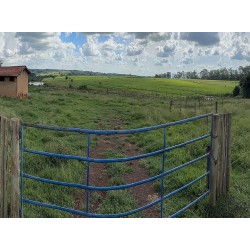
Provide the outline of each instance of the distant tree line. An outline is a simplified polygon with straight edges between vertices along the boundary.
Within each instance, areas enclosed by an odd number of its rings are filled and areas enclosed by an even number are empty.
[[[250,72],[250,66],[241,66],[237,68],[239,69],[225,68],[218,69],[212,70],[204,69],[199,72],[195,71],[180,71],[175,74],[172,75],[173,78],[184,79],[197,79],[218,80],[227,80],[238,81],[249,72]],[[157,74],[156,73],[155,78],[171,78],[171,72],[167,72],[167,73],[161,74]]]
[[[155,77],[156,78],[171,78],[171,72],[167,72],[167,73],[160,74],[156,74]]]
[[[204,69],[199,72],[195,71],[190,71],[186,72],[182,71],[177,73],[172,76],[175,78],[179,78],[194,79],[198,79],[217,80],[231,80],[238,81],[248,73],[250,72],[250,66],[241,66],[237,69],[228,68],[224,68],[213,70]]]
[[[55,79],[55,75],[50,74],[46,75],[37,75],[36,73],[32,73],[30,74],[29,75],[29,82],[39,82],[43,81],[44,78],[51,78]]]

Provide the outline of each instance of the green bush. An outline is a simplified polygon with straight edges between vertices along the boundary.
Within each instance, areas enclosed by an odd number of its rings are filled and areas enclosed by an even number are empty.
[[[239,95],[240,93],[240,87],[239,86],[235,86],[234,90],[233,91],[233,95],[234,97]]]
[[[240,81],[240,85],[242,92],[243,97],[248,98],[250,98],[250,71],[248,74],[243,77]]]

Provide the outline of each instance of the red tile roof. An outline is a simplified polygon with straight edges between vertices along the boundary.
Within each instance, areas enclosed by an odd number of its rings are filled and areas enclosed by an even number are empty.
[[[3,66],[1,67],[0,68],[0,76],[17,76],[21,74],[25,69],[28,73],[29,74],[31,73],[26,66]]]

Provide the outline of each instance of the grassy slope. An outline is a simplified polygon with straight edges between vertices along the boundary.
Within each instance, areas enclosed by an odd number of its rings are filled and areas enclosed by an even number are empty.
[[[69,87],[70,83],[73,87],[77,88],[82,85],[86,85],[89,89],[101,89],[105,90],[108,89],[124,91],[133,91],[154,92],[165,95],[179,95],[183,96],[204,95],[220,95],[231,94],[234,87],[239,84],[236,82],[217,81],[199,80],[191,80],[169,79],[162,79],[137,77],[118,77],[96,76],[72,76],[69,80],[65,80],[65,77],[57,77],[53,80],[52,78],[46,78],[44,79],[49,85],[54,86],[60,86]],[[73,79],[73,82],[70,81]]]
[[[34,87],[30,89],[31,98],[24,100],[16,100],[5,98],[0,98],[0,106],[1,114],[18,117],[24,121],[69,127],[77,127],[101,129],[112,129],[111,120],[115,118],[121,120],[125,128],[133,128],[158,124],[189,117],[195,115],[193,107],[183,108],[181,114],[178,108],[174,108],[172,113],[167,112],[169,100],[163,101],[157,101],[153,99],[143,99],[139,100],[109,95],[99,95],[84,93],[61,91],[50,91],[42,87]],[[249,209],[250,205],[249,200],[249,159],[247,155],[250,141],[249,133],[250,101],[244,100],[230,99],[224,102],[223,106],[219,103],[219,112],[233,112],[233,131],[232,160],[233,164],[232,177],[232,186],[230,194],[222,200],[215,209],[208,207],[206,199],[183,215],[189,217],[250,217]],[[40,131],[29,128],[26,132],[25,146],[46,151],[79,155],[86,155],[86,137],[78,135]],[[79,183],[84,183],[83,176],[85,166],[78,162],[49,159],[45,157],[32,157],[26,154],[25,160],[27,164],[24,169],[28,173],[37,175],[46,178]],[[25,195],[29,198],[56,204],[73,207],[73,197],[76,193],[75,189],[58,187],[25,180]],[[168,129],[167,144],[171,145],[202,134],[209,128],[202,122]],[[166,160],[166,168],[169,168],[203,154],[209,141],[205,141],[193,145],[185,149],[176,150],[168,154]],[[165,179],[166,193],[181,186],[202,173],[206,168],[206,161],[201,164],[197,164]],[[206,182],[200,182],[195,186],[165,203],[166,214],[170,214],[186,204],[204,190]],[[129,138],[135,144],[144,152],[149,152],[160,148],[162,144],[162,131],[156,131]],[[61,217],[70,216],[69,214],[47,209],[25,205],[25,215],[29,217]],[[161,157],[153,157],[142,163],[149,170],[151,175],[155,175],[161,171]],[[213,103],[201,102],[201,108],[197,110],[197,114],[207,112],[212,112],[214,108]],[[159,182],[154,182],[155,189],[159,191]],[[92,148],[96,141],[93,137]],[[107,203],[104,202],[105,210],[107,210]]]

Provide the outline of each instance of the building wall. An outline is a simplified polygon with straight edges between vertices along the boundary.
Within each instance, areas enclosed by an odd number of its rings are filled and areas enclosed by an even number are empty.
[[[28,94],[28,74],[26,70],[24,70],[17,78],[16,76],[14,82],[10,82],[9,79],[9,77],[5,77],[5,81],[0,81],[0,96],[13,97],[26,97]]]
[[[15,80],[16,81],[12,82],[9,81],[9,77],[5,77],[5,81],[0,81],[0,96],[15,97],[17,96],[17,79],[15,76]]]
[[[25,70],[18,76],[17,81],[17,96],[24,97],[22,96],[27,96],[28,92],[28,74],[26,70]]]

